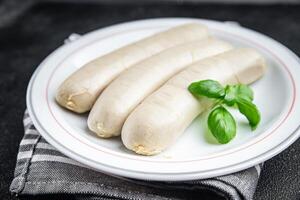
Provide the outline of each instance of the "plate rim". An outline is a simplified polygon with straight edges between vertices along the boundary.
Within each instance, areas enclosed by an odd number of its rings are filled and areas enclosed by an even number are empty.
[[[35,116],[30,103],[30,96],[31,88],[33,84],[34,80],[37,75],[43,64],[47,59],[51,55],[58,52],[61,47],[59,47],[44,60],[35,71],[29,83],[27,90],[27,94],[26,101],[29,114],[32,118],[34,124],[41,133],[43,137],[57,148],[62,152],[67,155],[74,159],[86,164],[86,163],[93,168],[99,171],[99,168],[83,159],[81,155],[78,155],[74,152],[69,152],[69,150],[61,144],[51,138],[51,134],[47,134],[47,130],[43,130],[42,126],[38,125],[37,117],[32,117]],[[300,136],[299,125],[294,132],[288,138],[275,147],[269,150],[268,152],[271,151],[270,153],[266,153],[263,154],[255,158],[249,159],[255,164],[251,164],[252,166],[277,154],[286,148]],[[151,21],[167,20],[169,19],[174,20],[178,19],[183,20],[190,20],[203,21],[202,19],[188,18],[156,18],[158,19],[153,19],[139,20],[113,25],[105,28],[105,29],[112,28],[116,26],[124,25],[144,21],[144,22]],[[222,171],[218,173],[214,170],[213,176],[216,176],[224,174],[224,168],[231,168],[231,171],[227,170],[225,174],[230,173],[244,169],[250,166],[249,165],[242,167],[238,168],[237,166],[242,164],[237,164],[233,166],[229,166],[219,169]],[[185,177],[176,178],[178,180],[187,180],[198,179],[199,177],[203,178],[212,177],[207,174],[207,176],[203,175],[195,175],[194,171],[192,177],[186,179]],[[299,59],[293,52],[283,45],[269,37],[268,38],[274,41],[280,45],[289,52],[296,58],[299,63]],[[141,179],[145,178],[143,172],[142,176],[136,175],[137,171],[133,171],[135,172],[126,177],[131,177]],[[172,178],[168,178],[166,179],[165,174],[164,177],[151,177],[151,180],[175,180]],[[124,168],[122,173],[114,173],[116,174],[124,176],[129,173],[127,169],[124,175]],[[267,37],[267,36],[252,30],[243,27],[243,28],[264,36]],[[92,34],[98,31],[104,29],[99,29],[87,34],[88,35]],[[217,21],[209,20],[203,20],[206,21],[218,23],[222,23]],[[247,160],[242,163],[247,163],[251,162]],[[106,174],[113,170],[108,171],[104,170]],[[179,175],[176,172],[176,177]],[[263,155],[265,156],[259,159]],[[265,154],[268,154],[269,156],[266,155]],[[200,174],[204,172],[202,171]]]

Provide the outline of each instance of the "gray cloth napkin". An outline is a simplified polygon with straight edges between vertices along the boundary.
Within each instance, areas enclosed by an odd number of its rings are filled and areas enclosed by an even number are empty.
[[[213,192],[226,199],[235,200],[252,200],[257,184],[262,165],[258,165],[242,171],[228,175],[208,179],[179,182],[160,182],[144,181],[107,175],[93,170],[67,157],[58,151],[43,138],[35,128],[27,111],[24,116],[24,126],[25,134],[20,144],[14,176],[13,180],[10,187],[10,191],[17,195],[59,194],[85,195],[85,199],[95,199],[95,196],[104,199],[118,198],[123,199],[143,199],[147,200],[156,199],[192,199],[196,196],[206,192]]]
[[[133,200],[137,199],[150,200],[155,199],[159,200],[174,199],[195,199],[196,196],[201,197],[201,194],[214,193],[225,199],[234,200],[252,200],[263,164],[258,165],[242,171],[228,175],[207,179],[179,182],[165,182],[143,181],[109,175],[95,171],[67,157],[58,151],[43,138],[35,128],[31,119],[27,111],[25,111],[23,122],[25,134],[20,144],[14,176],[10,189],[13,194],[20,195],[64,194],[75,195],[80,199],[128,199]],[[73,41],[81,36],[77,34],[72,34],[63,42],[68,43]],[[239,25],[235,22],[226,22],[233,25]]]

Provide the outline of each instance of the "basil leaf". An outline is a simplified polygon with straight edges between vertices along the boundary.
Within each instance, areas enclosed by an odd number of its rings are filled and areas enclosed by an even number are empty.
[[[236,123],[233,117],[223,106],[220,106],[216,108],[209,114],[208,119],[208,127],[211,132],[216,139],[217,139],[219,143],[224,144],[228,143],[230,141],[235,137],[236,133]]]
[[[236,85],[227,85],[225,89],[225,93],[224,102],[229,106],[233,106],[236,102],[237,104],[238,99],[244,99],[248,101],[253,101],[253,92],[251,88],[246,85],[240,84]]]
[[[261,117],[260,118],[260,113],[256,105],[249,101],[245,99],[239,99],[237,102],[238,108],[241,114],[242,113],[248,120],[252,130],[255,130],[260,121]]]
[[[195,82],[191,83],[188,88],[188,89],[193,95],[197,97],[201,96],[205,96],[209,98],[215,98],[220,99],[224,97],[225,93],[225,91],[222,85],[216,81],[210,80],[201,80],[203,81]]]

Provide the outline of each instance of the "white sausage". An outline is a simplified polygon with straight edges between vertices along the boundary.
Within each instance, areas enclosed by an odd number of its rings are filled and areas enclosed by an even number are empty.
[[[210,106],[211,102],[203,97],[200,102],[186,89],[191,82],[207,79],[211,79],[219,81],[223,84],[234,84],[239,83],[248,84],[260,78],[265,73],[265,65],[263,57],[252,49],[235,49],[203,60],[190,66],[172,78],[159,89],[143,101],[129,116],[125,122],[121,134],[124,145],[129,149],[134,151],[139,154],[148,155],[158,154],[176,141],[176,140],[196,117],[205,109]]]
[[[130,113],[144,98],[150,94],[175,74],[184,69],[187,65],[204,58],[210,56],[232,49],[231,45],[225,42],[211,38],[204,40],[200,40],[187,43],[170,48],[140,62],[126,70],[109,85],[101,94],[92,108],[88,120],[89,129],[96,133],[98,136],[107,138],[120,135],[123,124]]]
[[[58,89],[56,97],[57,102],[62,106],[77,113],[82,113],[90,110],[99,95],[106,86],[117,76],[123,71],[136,63],[161,51],[176,45],[195,40],[204,38],[208,36],[207,27],[197,24],[185,24],[154,35],[131,44],[117,50],[95,59],[88,63],[72,74],[64,81]]]

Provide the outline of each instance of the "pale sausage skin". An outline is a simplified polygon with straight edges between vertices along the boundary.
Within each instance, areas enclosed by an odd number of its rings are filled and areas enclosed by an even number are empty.
[[[223,84],[234,84],[238,83],[249,84],[260,78],[264,74],[266,67],[263,57],[255,51],[251,49],[241,48],[243,49],[236,49],[202,60],[199,62],[191,65],[181,72],[173,77],[160,88],[147,98],[138,106],[134,110],[127,119],[124,124],[121,135],[123,143],[127,148],[139,154],[146,155],[152,155],[157,154],[164,150],[174,143],[195,118],[202,112],[210,106],[211,101],[203,98],[199,102],[187,89],[190,83],[201,80],[210,79],[219,81]]]
[[[225,42],[212,38],[203,40],[195,41],[172,47],[138,63],[125,71],[110,84],[102,93],[97,100],[92,108],[88,118],[88,123],[89,129],[96,133],[98,136],[107,138],[120,135],[123,124],[130,113],[143,99],[154,91],[175,74],[184,69],[187,65],[204,58],[210,56],[232,49],[231,45]]]
[[[159,33],[123,47],[89,62],[69,76],[60,86],[56,95],[57,102],[62,106],[72,111],[79,113],[83,113],[90,110],[99,95],[106,86],[123,71],[138,62],[168,48],[187,42],[205,38],[209,35],[206,27],[199,24],[192,23],[179,26]]]

